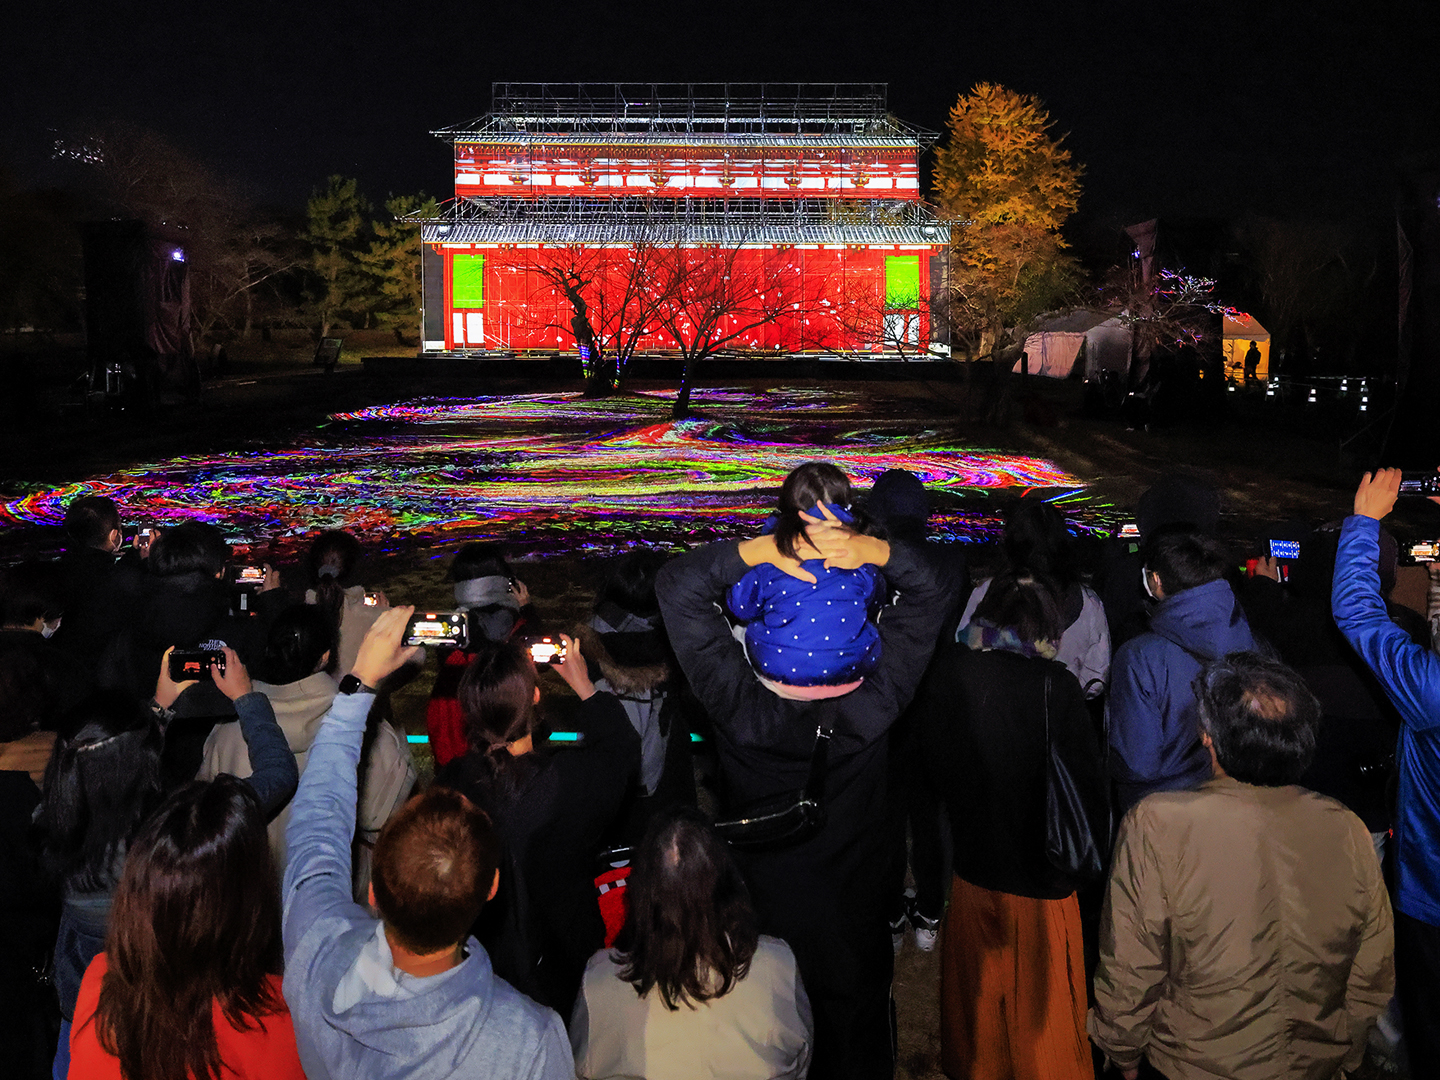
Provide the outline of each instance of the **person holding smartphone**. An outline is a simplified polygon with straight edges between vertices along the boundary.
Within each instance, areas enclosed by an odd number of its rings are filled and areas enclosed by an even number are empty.
[[[499,896],[484,912],[475,932],[489,953],[497,974],[535,999],[568,1017],[589,958],[604,944],[604,927],[595,897],[594,860],[635,782],[640,763],[640,739],[614,694],[595,689],[578,642],[559,634],[565,657],[549,665],[581,700],[567,724],[578,732],[578,744],[559,750],[539,741],[541,690],[529,646],[520,640],[478,643],[457,689],[470,749],[437,771],[435,783],[458,790],[491,816],[505,847]]]

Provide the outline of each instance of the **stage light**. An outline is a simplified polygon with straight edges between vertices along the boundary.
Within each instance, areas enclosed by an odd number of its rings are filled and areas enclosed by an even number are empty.
[[[185,262],[185,255],[183,249],[179,248],[171,250],[170,257],[172,261],[181,262]]]

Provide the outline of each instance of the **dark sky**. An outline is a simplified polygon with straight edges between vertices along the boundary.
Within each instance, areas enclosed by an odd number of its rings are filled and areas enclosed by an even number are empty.
[[[576,3],[542,0],[378,4],[256,0],[250,3],[79,1],[11,5],[0,26],[0,162],[30,181],[41,176],[51,131],[70,131],[87,119],[130,122],[156,129],[189,152],[243,182],[261,199],[297,207],[328,173],[354,174],[377,202],[390,192],[449,193],[447,147],[427,132],[486,112],[492,80],[690,81],[888,81],[891,109],[914,124],[939,129],[954,98],[977,81],[990,80],[1041,96],[1087,174],[1084,214],[1097,219],[1134,220],[1155,213],[1331,213],[1388,207],[1397,163],[1440,148],[1440,21],[1431,0],[1295,0],[1291,3],[1210,3],[1194,0],[949,3],[671,2]]]

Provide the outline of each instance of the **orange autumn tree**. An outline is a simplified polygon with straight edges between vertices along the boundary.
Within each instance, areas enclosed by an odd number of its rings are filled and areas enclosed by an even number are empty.
[[[1079,282],[1078,262],[1069,254],[1060,229],[1078,206],[1083,170],[1050,132],[1053,123],[1039,98],[983,82],[959,98],[950,113],[947,142],[937,149],[933,194],[944,216],[954,222],[950,276],[951,323],[970,354],[990,355],[1004,341],[1006,328],[1020,325],[1062,300]]]

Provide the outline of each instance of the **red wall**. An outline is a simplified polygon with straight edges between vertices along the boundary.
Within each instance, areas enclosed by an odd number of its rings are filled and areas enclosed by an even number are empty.
[[[929,286],[929,259],[941,248],[796,248],[747,248],[734,253],[690,249],[684,257],[694,260],[733,258],[732,277],[767,293],[779,287],[784,305],[760,326],[724,346],[728,349],[777,352],[894,351],[893,343],[887,344],[884,326],[885,258],[897,255],[919,256],[918,339],[923,344],[930,330],[924,314]],[[592,278],[603,280],[598,263],[609,260],[615,280],[606,297],[595,296],[599,283],[582,290],[597,332],[604,332],[605,311],[619,308],[619,281],[623,281],[630,254],[625,248],[588,250],[440,245],[445,270],[446,348],[557,352],[573,352],[576,343],[570,327],[573,310],[564,293],[543,276],[538,268],[582,264]],[[480,306],[454,304],[454,258],[483,255],[483,302]],[[673,351],[678,343],[660,330],[641,340],[640,352]],[[738,305],[741,314],[729,320],[728,327],[754,321],[758,302]]]

